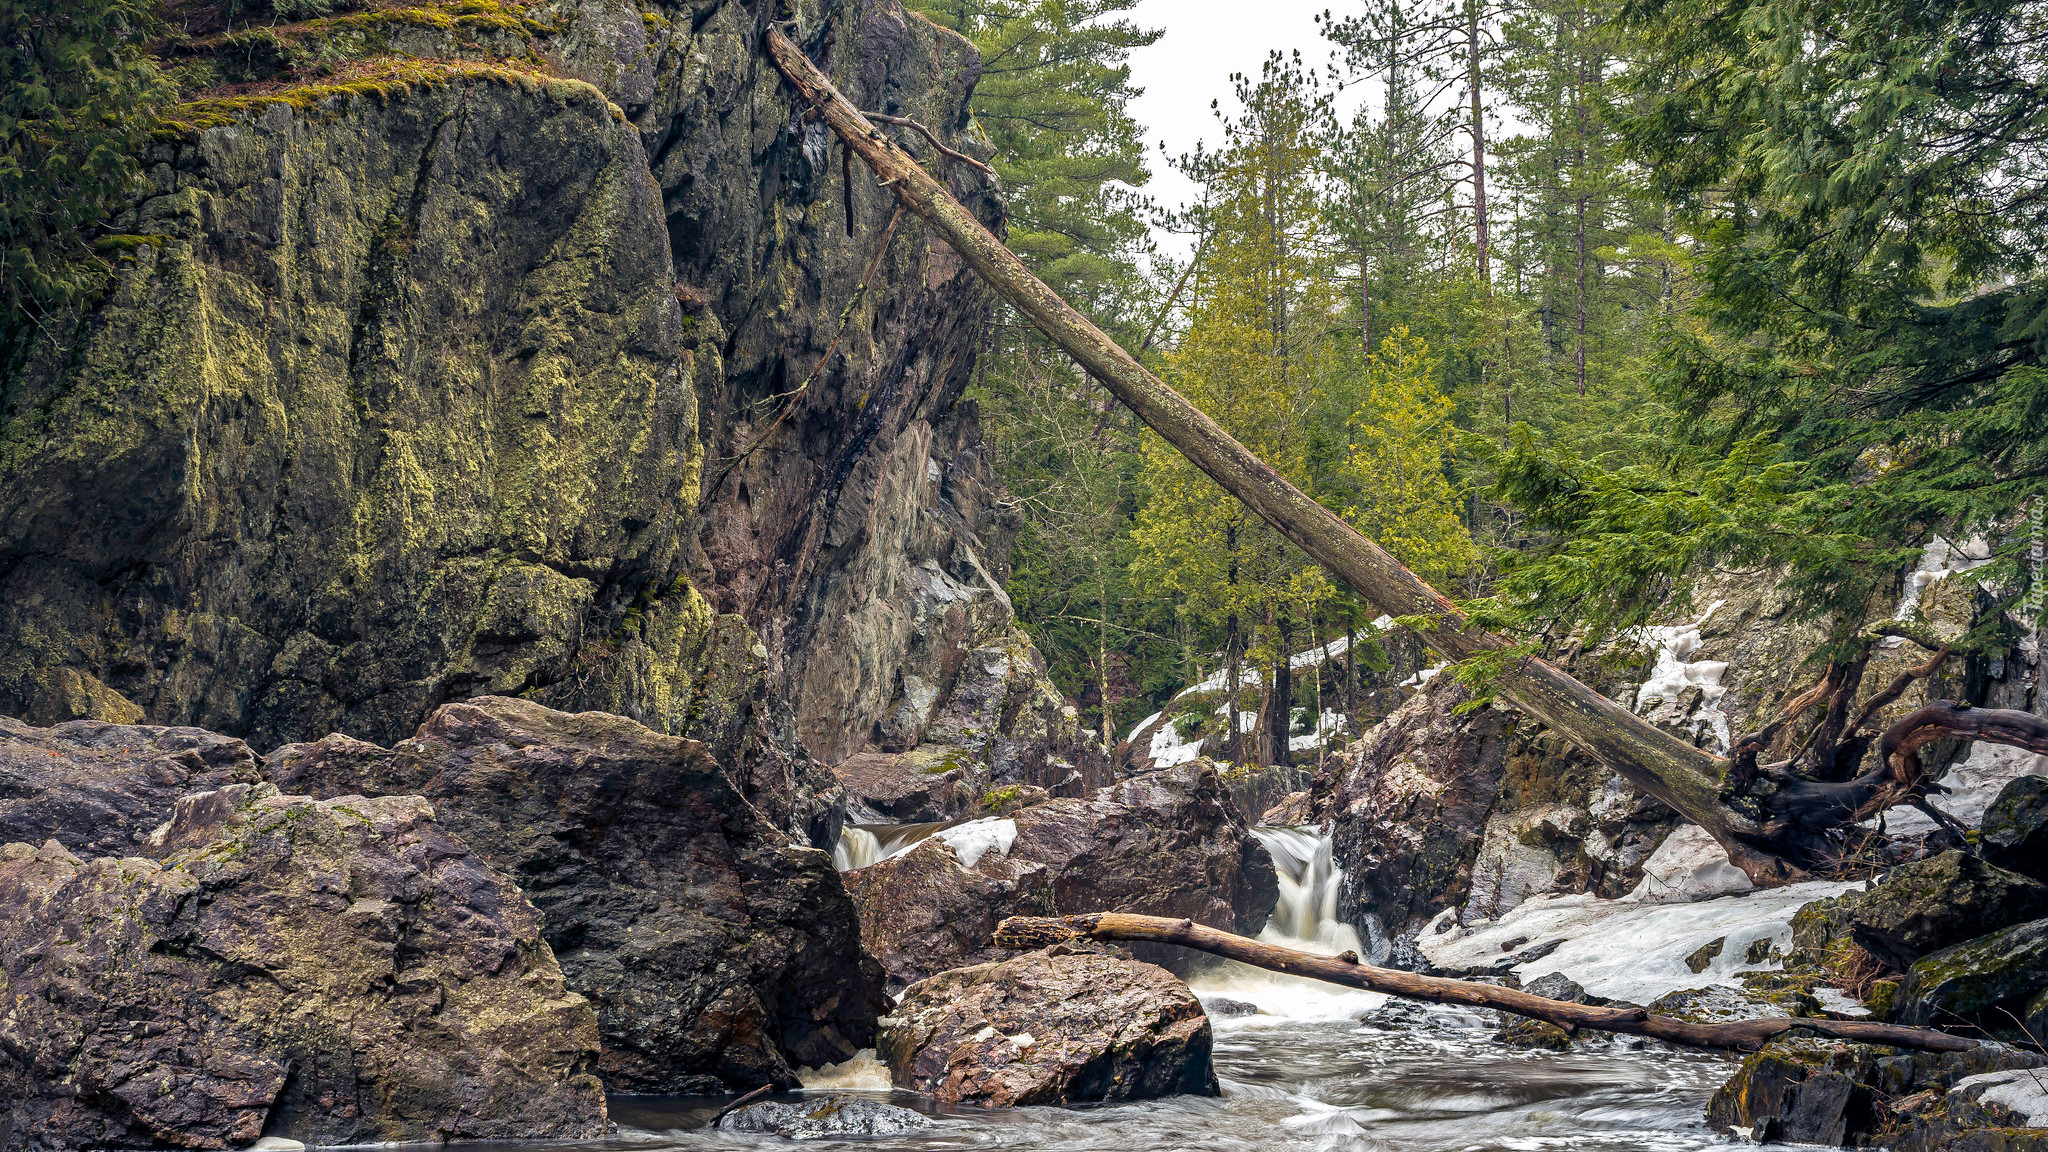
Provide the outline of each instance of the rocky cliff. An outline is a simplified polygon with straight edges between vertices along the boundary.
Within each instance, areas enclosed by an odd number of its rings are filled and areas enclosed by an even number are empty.
[[[1071,774],[1072,719],[1048,691],[1000,591],[1010,533],[971,404],[962,401],[988,300],[975,278],[910,218],[878,256],[892,204],[856,164],[848,181],[821,125],[805,123],[755,45],[778,4],[737,0],[295,5],[278,13],[194,0],[160,51],[192,98],[148,163],[149,191],[112,225],[120,277],[100,307],[55,325],[0,394],[0,710],[39,724],[77,718],[192,725],[246,737],[260,749],[337,732],[389,745],[446,701],[493,693],[618,714],[705,739],[777,821],[827,843],[837,821],[830,764],[867,748],[913,748],[960,694],[998,697],[986,721],[952,743],[980,756],[1027,718],[1009,773],[1055,784]],[[860,105],[913,117],[973,148],[965,103],[980,69],[972,46],[883,0],[794,5],[799,38]],[[991,190],[960,168],[953,189],[992,224],[1002,212]]]

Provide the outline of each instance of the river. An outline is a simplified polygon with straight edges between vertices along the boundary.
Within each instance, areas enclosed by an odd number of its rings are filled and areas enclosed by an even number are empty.
[[[807,1092],[850,1091],[918,1110],[934,1120],[934,1127],[891,1137],[796,1142],[708,1128],[723,1100],[614,1097],[612,1114],[622,1129],[615,1146],[637,1150],[805,1148],[877,1151],[975,1148],[1089,1152],[1286,1150],[1384,1150],[1394,1152],[1531,1152],[1535,1150],[1682,1150],[1728,1145],[1701,1122],[1706,1100],[1732,1070],[1732,1058],[1627,1039],[1560,1052],[1514,1050],[1494,1041],[1495,1023],[1467,1010],[1416,1005],[1220,962],[1192,975],[1189,985],[1208,1003],[1221,998],[1259,1006],[1257,1016],[1212,1016],[1221,1096],[1058,1108],[952,1109],[888,1087],[886,1072],[870,1056],[805,1075]],[[1281,898],[1264,938],[1328,954],[1359,945],[1350,928],[1332,919],[1337,874],[1326,841],[1301,830],[1260,829],[1281,873]],[[878,829],[890,849],[904,840]]]

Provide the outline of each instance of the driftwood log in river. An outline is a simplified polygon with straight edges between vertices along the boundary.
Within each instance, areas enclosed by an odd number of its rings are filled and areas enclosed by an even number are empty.
[[[1833,1038],[1935,1052],[1965,1051],[1979,1042],[1930,1029],[1856,1020],[1777,1017],[1719,1023],[1695,1023],[1630,1007],[1610,1007],[1554,1000],[1491,984],[1425,975],[1361,964],[1353,953],[1327,958],[1228,933],[1186,920],[1118,913],[1092,913],[1061,918],[1011,917],[998,925],[996,944],[1021,951],[1076,939],[1163,943],[1183,946],[1272,971],[1375,991],[1413,1000],[1494,1009],[1550,1023],[1571,1034],[1586,1030],[1639,1035],[1695,1047],[1753,1051],[1780,1034],[1797,1031]]]
[[[902,206],[928,223],[983,279],[1159,434],[1221,486],[1383,612],[1413,622],[1415,634],[1443,657],[1487,665],[1495,691],[1584,749],[1637,788],[1704,828],[1759,885],[1787,884],[1826,861],[1834,838],[1854,828],[1854,813],[1881,801],[1902,802],[1925,798],[1916,758],[1904,753],[1865,778],[1839,785],[1757,768],[1751,755],[1726,799],[1732,764],[1645,720],[1549,662],[1470,622],[1454,603],[1337,515],[1306,495],[1137,361],[1036,276],[956,198],[838,91],[781,27],[769,26],[763,47],[806,105],[876,172]],[[2048,722],[2016,712],[2005,723],[1973,726],[1970,736],[2003,742],[2015,727],[2048,748]],[[1963,709],[1916,713],[1920,727],[1942,727]],[[1781,791],[1787,799],[1781,809],[1771,802]]]

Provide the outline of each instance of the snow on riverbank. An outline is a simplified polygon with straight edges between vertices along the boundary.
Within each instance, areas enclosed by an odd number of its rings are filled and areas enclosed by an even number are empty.
[[[1532,898],[1498,919],[1459,927],[1448,910],[1423,930],[1418,945],[1433,965],[1451,970],[1488,968],[1510,954],[1544,953],[1511,969],[1525,981],[1559,971],[1595,995],[1645,1004],[1671,991],[1733,983],[1736,973],[1776,967],[1778,962],[1748,957],[1789,943],[1791,916],[1804,904],[1861,886],[1859,882],[1815,881],[1776,889],[1752,890],[1749,881],[1702,830],[1687,824],[1673,833],[1646,864],[1646,878],[1627,896],[1610,901],[1583,894]],[[1693,972],[1686,959],[1719,938],[1723,947],[1701,972]]]
[[[1702,704],[1694,718],[1696,730],[1701,725],[1711,728],[1720,751],[1728,749],[1731,739],[1728,718],[1720,705],[1728,690],[1721,682],[1730,664],[1723,661],[1691,661],[1702,645],[1701,628],[1726,601],[1717,600],[1696,620],[1691,623],[1640,628],[1637,639],[1655,648],[1656,660],[1649,678],[1636,692],[1636,710],[1654,721],[1674,721],[1683,717],[1683,694],[1688,687],[1699,690]],[[1645,708],[1653,703],[1659,706],[1646,712]]]

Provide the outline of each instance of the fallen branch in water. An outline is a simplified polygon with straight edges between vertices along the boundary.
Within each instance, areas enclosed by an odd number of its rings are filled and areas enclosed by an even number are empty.
[[[1550,1023],[1570,1034],[1585,1030],[1639,1035],[1695,1047],[1752,1051],[1784,1032],[1804,1031],[1826,1037],[1928,1051],[1965,1051],[1979,1042],[1930,1029],[1866,1021],[1784,1017],[1706,1024],[1651,1014],[1640,1008],[1607,1007],[1554,1000],[1486,983],[1421,975],[1359,963],[1352,952],[1336,958],[1318,956],[1228,933],[1186,920],[1118,913],[1095,913],[1058,918],[1010,917],[997,926],[996,945],[1021,951],[1075,939],[1167,943],[1195,949],[1265,969],[1427,1002],[1490,1008]]]

